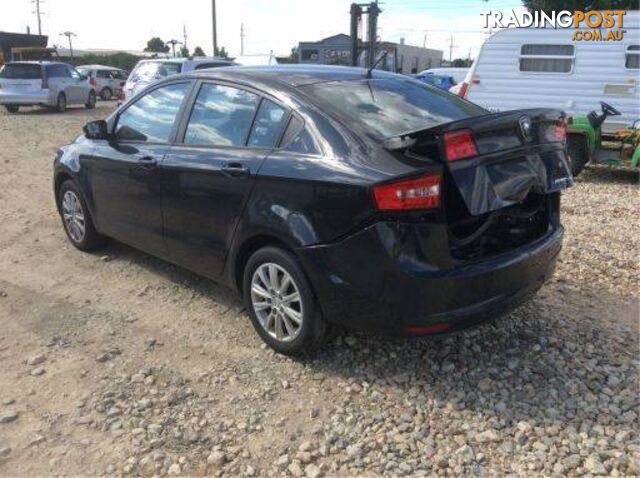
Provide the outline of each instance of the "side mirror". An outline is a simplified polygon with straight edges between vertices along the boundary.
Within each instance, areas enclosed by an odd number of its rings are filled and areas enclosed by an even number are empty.
[[[88,139],[99,140],[104,140],[108,139],[109,134],[107,124],[105,120],[97,120],[86,123],[83,129],[85,135]]]

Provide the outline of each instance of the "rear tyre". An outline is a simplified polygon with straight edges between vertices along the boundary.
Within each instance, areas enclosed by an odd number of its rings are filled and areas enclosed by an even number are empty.
[[[62,113],[66,111],[67,107],[67,103],[66,96],[65,94],[61,92],[58,96],[56,101],[56,105],[55,109],[58,113]]]
[[[106,239],[96,231],[90,214],[84,198],[75,184],[72,180],[67,180],[62,185],[58,193],[58,204],[59,210],[65,231],[71,243],[77,248],[83,251],[89,251],[97,249],[105,244]]]
[[[13,114],[18,112],[19,108],[19,106],[17,105],[5,105],[5,108],[8,112]]]
[[[243,283],[243,292],[245,305],[255,329],[265,343],[277,352],[285,355],[298,356],[303,355],[321,346],[324,342],[327,328],[309,283],[295,256],[281,248],[269,246],[259,250],[250,257],[244,270]]]
[[[575,177],[579,175],[588,161],[586,144],[584,138],[578,135],[569,135],[567,138],[567,153],[573,176]]]
[[[96,96],[95,91],[91,90],[87,101],[85,104],[86,109],[94,109],[96,105]]]
[[[107,101],[111,99],[113,95],[113,94],[110,88],[106,87],[101,91],[100,96],[103,101]]]

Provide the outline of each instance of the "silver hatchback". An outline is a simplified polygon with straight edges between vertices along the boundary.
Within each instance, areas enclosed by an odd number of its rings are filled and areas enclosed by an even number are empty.
[[[96,99],[96,93],[89,83],[87,78],[79,73],[74,67],[66,63],[50,62],[9,62],[0,68],[0,103],[11,113],[17,112],[20,106],[33,106],[37,105],[51,107],[60,112],[66,111],[67,105],[84,104],[86,108],[91,109],[95,107]]]
[[[88,78],[90,84],[94,89],[99,97],[103,100],[109,100],[117,97],[120,93],[128,76],[128,72],[118,68],[101,65],[82,65],[77,67],[77,70]]]

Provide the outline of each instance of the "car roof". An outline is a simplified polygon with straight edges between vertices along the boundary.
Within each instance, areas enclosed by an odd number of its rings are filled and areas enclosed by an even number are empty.
[[[11,61],[5,63],[6,65],[15,64],[26,64],[41,65],[45,66],[52,65],[63,65],[72,66],[68,64],[63,62],[47,61]]]
[[[217,57],[177,57],[175,58],[156,58],[144,59],[140,60],[140,63],[154,62],[171,63],[200,62],[205,62],[216,61],[228,63],[232,63],[232,60],[227,58]]]
[[[110,66],[95,64],[91,65],[80,65],[75,68],[90,69],[97,69],[116,70],[120,70],[125,71],[120,68],[111,66]]]
[[[187,75],[202,78],[237,80],[241,80],[266,84],[283,84],[294,87],[317,83],[337,81],[355,81],[364,79],[365,70],[363,68],[323,65],[299,65],[252,66],[234,66],[201,70],[196,71]],[[403,76],[375,69],[372,73],[372,78],[376,79],[385,78],[407,78]]]

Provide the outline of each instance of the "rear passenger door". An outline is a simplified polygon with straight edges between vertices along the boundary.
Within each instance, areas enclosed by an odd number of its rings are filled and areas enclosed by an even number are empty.
[[[168,151],[162,163],[163,210],[165,238],[169,254],[175,262],[209,277],[219,276],[238,221],[251,190],[256,174],[265,158],[278,142],[289,113],[287,109],[255,91],[223,83],[201,82],[189,114],[185,115],[178,140]]]

